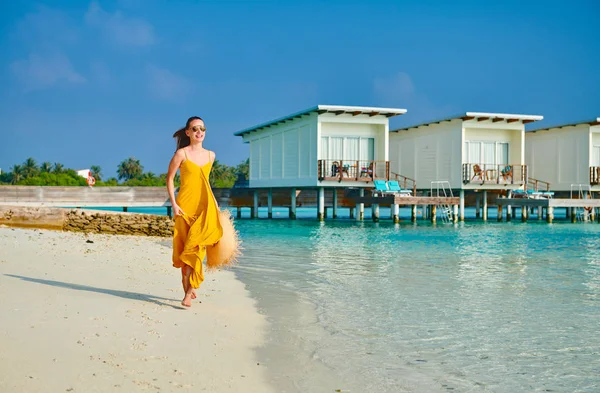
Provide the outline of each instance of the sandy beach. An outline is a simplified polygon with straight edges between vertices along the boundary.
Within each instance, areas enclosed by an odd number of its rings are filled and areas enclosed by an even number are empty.
[[[149,391],[273,392],[267,383],[266,368],[256,360],[255,349],[263,344],[266,324],[242,283],[228,270],[208,274],[191,309],[180,307],[182,293],[179,271],[170,266],[170,239],[145,237],[90,234],[0,227],[0,392],[126,392]]]

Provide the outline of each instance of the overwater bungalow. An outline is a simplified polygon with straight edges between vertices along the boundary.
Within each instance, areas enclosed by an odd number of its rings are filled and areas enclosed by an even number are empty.
[[[389,179],[388,145],[389,141],[389,117],[405,114],[406,109],[319,105],[312,108],[248,128],[234,133],[250,145],[250,172],[249,187],[254,188],[283,187],[372,187],[374,179]]]
[[[482,191],[484,207],[484,220],[487,214],[487,190],[512,190],[523,188],[528,179],[528,170],[525,160],[525,124],[543,119],[543,116],[491,113],[467,112],[460,115],[391,131],[389,157],[391,164],[391,173],[398,173],[416,179],[419,189],[431,189],[433,183],[444,182],[446,188],[460,192],[460,218],[464,220],[464,194],[466,190]]]
[[[600,192],[600,117],[586,121],[530,130],[525,133],[526,145],[526,162],[529,168],[530,177],[542,179],[552,184],[552,189],[558,191],[579,193]]]
[[[269,190],[269,207],[273,188],[291,188],[291,206],[295,208],[296,189],[310,188],[318,190],[319,217],[323,217],[325,188],[342,188],[355,187],[362,190],[367,187],[372,187],[376,179],[390,179],[390,164],[388,156],[389,130],[389,118],[406,113],[406,109],[351,106],[318,105],[314,107],[279,118],[236,132],[235,135],[243,137],[243,141],[250,144],[249,172],[249,187],[255,189],[265,188]],[[259,198],[255,193],[255,202]]]

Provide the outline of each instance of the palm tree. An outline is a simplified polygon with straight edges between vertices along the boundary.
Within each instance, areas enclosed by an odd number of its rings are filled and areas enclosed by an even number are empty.
[[[102,170],[100,166],[92,165],[90,168],[91,173],[94,178],[98,181],[101,181],[102,175]]]
[[[39,169],[35,160],[36,159],[34,159],[30,157],[23,164],[23,169],[22,167],[23,175],[26,178],[33,177],[37,175],[39,171]]]
[[[53,171],[55,174],[59,174],[64,172],[64,168],[63,164],[57,163],[55,163],[53,167]]]
[[[119,164],[117,172],[118,176],[120,180],[124,179],[125,181],[140,177],[143,172],[143,167],[139,161],[132,157],[130,157]]]
[[[40,165],[40,169],[42,173],[48,173],[50,172],[52,168],[52,164],[49,162],[44,162]]]
[[[16,184],[22,179],[23,175],[23,168],[19,165],[14,165],[12,169],[12,184]]]

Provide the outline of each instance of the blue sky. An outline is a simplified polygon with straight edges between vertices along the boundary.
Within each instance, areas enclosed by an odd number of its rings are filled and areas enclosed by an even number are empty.
[[[81,169],[100,164],[105,175],[114,176],[119,162],[130,156],[138,158],[148,172],[165,173],[175,146],[171,136],[192,114],[204,117],[207,127],[206,147],[216,151],[218,160],[232,166],[248,158],[248,146],[232,134],[238,130],[319,104],[379,106],[406,108],[408,114],[391,120],[391,128],[469,111],[536,114],[546,117],[542,125],[600,117],[600,3],[595,1],[427,1],[165,1],[144,0],[90,1],[21,1],[3,2],[0,6],[0,167],[4,171],[29,157]]]

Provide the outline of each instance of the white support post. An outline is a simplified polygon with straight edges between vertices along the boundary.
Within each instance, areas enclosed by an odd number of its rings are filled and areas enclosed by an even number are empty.
[[[372,218],[373,222],[379,222],[379,204],[377,204],[373,203],[371,207],[372,211]]]
[[[325,195],[324,191],[325,191],[324,187],[319,187],[318,190],[318,213],[317,217],[319,221],[324,221],[325,217],[325,208],[324,210],[325,202]]]
[[[360,221],[364,220],[364,203],[359,203],[358,206],[356,218]],[[359,195],[361,198],[364,197],[364,188],[361,187],[359,190]]]
[[[488,219],[488,210],[487,195],[487,191],[483,191],[482,196],[483,214],[482,212],[483,220],[483,221],[487,221]]]
[[[392,215],[392,219],[394,223],[399,223],[399,205],[397,204],[393,204],[391,207]]]

